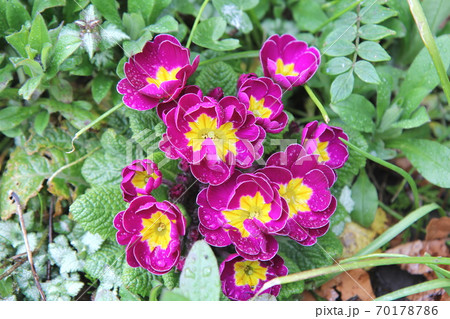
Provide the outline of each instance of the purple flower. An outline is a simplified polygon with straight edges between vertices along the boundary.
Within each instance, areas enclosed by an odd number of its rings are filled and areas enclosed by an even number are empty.
[[[308,153],[309,154],[314,154],[319,155],[318,161],[327,165],[333,169],[341,168],[347,160],[349,155],[347,147],[339,138],[342,138],[348,141],[348,137],[341,128],[330,126],[324,123],[319,124],[316,120],[306,125],[302,132],[302,144]]]
[[[114,226],[118,231],[116,235],[117,242],[121,245],[127,245],[126,250],[126,259],[128,264],[132,267],[142,267],[154,274],[161,275],[170,271],[173,266],[177,264],[180,254],[180,236],[185,235],[185,227],[186,221],[178,207],[167,201],[161,202],[156,202],[152,196],[142,196],[133,200],[128,208],[116,215],[114,222]]]
[[[274,278],[287,275],[288,271],[287,267],[284,265],[284,261],[280,256],[276,255],[271,260],[265,261],[253,261],[247,260],[236,254],[232,254],[220,264],[220,277],[222,284],[222,290],[225,295],[232,300],[246,301],[253,297],[265,283]],[[277,285],[266,290],[261,293],[268,293],[276,297],[279,293],[282,285]]]
[[[142,111],[156,107],[160,101],[167,102],[177,98],[186,84],[187,79],[191,76],[198,66],[199,61],[199,57],[196,57],[191,65],[189,60],[190,56],[190,51],[182,46],[176,38],[170,35],[163,34],[155,37],[153,41],[147,42],[143,49],[143,51],[131,57],[124,67],[126,78],[122,79],[117,85],[117,89],[119,93],[124,95],[123,100],[124,104],[131,108]]]
[[[200,223],[199,230],[210,245],[222,247],[233,244],[238,254],[249,260],[269,260],[278,252],[278,243],[272,235],[282,230],[286,223],[288,207],[281,199],[277,189],[277,185],[270,182],[265,175],[243,174],[236,171],[226,182],[218,186],[210,186],[199,193],[197,200],[199,207],[198,214]]]
[[[210,97],[203,97],[193,93],[181,96],[177,107],[170,110],[166,115],[164,119],[167,129],[160,144],[160,148],[170,158],[183,158],[189,163],[192,174],[201,182],[216,185],[223,183],[233,172],[235,166],[246,168],[251,166],[254,160],[260,158],[263,152],[262,142],[265,136],[265,131],[259,126],[255,124],[255,118],[236,97],[227,96],[218,101]]]
[[[281,36],[277,35],[271,36],[263,45],[260,52],[260,59],[265,76],[270,77],[283,88],[289,90],[293,87],[305,84],[314,74],[317,70],[320,63],[320,52],[314,47],[308,47],[305,42],[297,40],[291,35],[285,34]]]
[[[311,155],[307,154],[303,147],[297,144],[292,144],[287,148],[285,152],[279,152],[272,155],[268,160],[265,168],[258,170],[256,174],[263,174],[274,183],[278,185],[277,189],[281,197],[288,207],[289,217],[285,227],[277,234],[288,236],[303,245],[312,245],[317,241],[317,237],[324,235],[327,231],[329,227],[329,219],[336,209],[336,199],[331,194],[329,189],[335,181],[336,177],[334,171],[326,165],[320,164],[317,160],[318,155]]]
[[[123,197],[125,201],[130,202],[136,197],[144,195],[150,195],[153,190],[159,187],[162,181],[162,174],[155,163],[147,159],[136,160],[122,170],[122,181],[120,186],[122,191]]]
[[[201,98],[203,98],[203,94],[201,90],[198,86],[194,85],[189,85],[185,87],[184,88],[178,98],[175,99],[168,102],[159,103],[156,108],[157,113],[161,120],[165,121],[165,117],[167,113],[178,105],[179,98],[186,94],[192,93],[197,95]]]
[[[283,105],[281,99],[282,95],[282,91],[279,85],[275,84],[271,79],[265,77],[259,78],[252,77],[252,74],[242,74],[238,82],[240,84],[237,95],[240,101],[246,105],[256,118],[256,123],[265,129],[268,133],[278,133],[282,131],[287,124],[288,120],[288,116],[283,110]]]

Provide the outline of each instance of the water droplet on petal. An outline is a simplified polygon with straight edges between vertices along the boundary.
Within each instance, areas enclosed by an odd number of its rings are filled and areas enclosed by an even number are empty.
[[[194,279],[196,277],[194,272],[189,268],[185,268],[184,271],[185,269],[185,275],[187,278],[191,278]]]
[[[211,268],[207,267],[203,269],[203,276],[209,276],[211,273]]]

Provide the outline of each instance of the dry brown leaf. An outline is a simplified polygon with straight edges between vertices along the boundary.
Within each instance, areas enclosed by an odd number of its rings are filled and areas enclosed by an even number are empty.
[[[449,257],[450,255],[448,247],[446,245],[446,239],[442,239],[438,240],[424,241],[418,240],[411,242],[406,243],[390,249],[385,252],[386,253],[402,254],[410,256],[423,256],[427,253],[432,256],[438,256]],[[425,274],[432,271],[429,267],[421,264],[402,264],[401,267],[402,269],[407,271],[412,274]],[[443,267],[449,270],[450,266]]]
[[[426,228],[426,235],[425,239],[426,241],[438,239],[446,239],[449,237],[450,231],[450,217],[443,217],[439,218],[432,218]]]
[[[408,300],[413,301],[441,301],[450,300],[448,295],[443,288],[438,288],[436,289],[427,291],[411,295],[407,297]]]
[[[342,258],[352,257],[357,252],[368,245],[375,238],[376,234],[374,231],[364,228],[355,223],[351,222],[347,223],[342,233],[339,237],[344,247],[343,252]]]
[[[302,295],[302,301],[317,301],[313,294],[309,291],[304,291]]]
[[[364,269],[355,269],[339,275],[321,286],[320,289],[316,290],[317,294],[330,301],[335,300],[340,296],[342,300],[356,300],[370,301],[374,299],[375,297],[371,284],[369,275]]]

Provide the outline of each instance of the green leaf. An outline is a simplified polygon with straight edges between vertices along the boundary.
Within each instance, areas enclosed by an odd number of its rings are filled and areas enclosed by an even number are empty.
[[[27,80],[24,85],[20,88],[19,93],[19,95],[22,95],[25,100],[30,100],[31,96],[41,83],[42,79],[44,75],[40,73],[40,75],[33,77],[32,78]]]
[[[344,40],[339,40],[336,42],[330,43],[329,46],[324,47],[322,51],[324,55],[325,54],[329,56],[346,56],[352,54],[355,50],[355,46],[352,42]]]
[[[440,82],[438,75],[427,49],[423,48],[414,60],[407,71],[405,79],[401,85],[399,92],[395,101],[403,107],[404,111],[401,119],[409,119],[420,103]],[[448,69],[450,64],[450,34],[439,36],[436,41],[445,69]]]
[[[283,258],[287,257],[293,261],[297,265],[299,270],[302,271],[332,265],[335,259],[339,258],[342,254],[343,247],[340,241],[335,234],[329,231],[328,233],[318,239],[317,245],[309,246],[303,246],[292,240],[286,237],[276,237],[279,244],[279,250],[278,254]],[[312,279],[310,281],[317,282],[323,280],[323,276]],[[291,275],[294,272],[290,272]]]
[[[125,165],[127,165],[125,158],[125,154],[117,154],[113,155],[99,151],[97,151],[85,160],[81,172],[84,178],[89,184],[93,186],[102,185],[119,185],[121,180],[121,172]]]
[[[225,20],[231,25],[244,33],[248,33],[253,30],[253,26],[250,19],[247,14],[243,10],[243,6],[247,2],[236,0],[213,0],[213,4],[216,9]]]
[[[199,46],[218,51],[222,51],[233,50],[240,47],[239,40],[235,39],[230,39],[218,40],[224,34],[226,27],[226,22],[223,18],[219,17],[214,17],[203,21],[198,25],[193,36],[193,42]]]
[[[92,3],[98,11],[102,14],[105,19],[118,26],[122,26],[122,22],[118,11],[118,5],[116,1],[114,0],[91,0]]]
[[[345,72],[350,69],[352,65],[352,61],[349,59],[345,57],[338,57],[330,60],[326,65],[325,73],[332,75],[337,75]]]
[[[73,100],[73,89],[71,83],[63,78],[59,77],[56,77],[52,79],[51,84],[49,88],[49,91],[52,97],[58,101],[64,103],[71,103]]]
[[[173,181],[175,181],[177,175],[181,172],[178,167],[178,161],[176,160],[172,160],[167,158],[163,152],[158,151],[151,154],[149,154],[148,158],[156,163],[164,178]]]
[[[64,27],[61,31],[58,37],[54,50],[52,58],[52,66],[55,70],[55,74],[61,64],[81,46],[82,42],[77,31],[71,29],[66,27]]]
[[[50,114],[46,111],[41,111],[41,112],[37,114],[35,118],[34,123],[35,130],[37,134],[42,135],[49,122]]]
[[[141,34],[145,26],[145,22],[143,17],[141,13],[137,12],[133,12],[131,13],[124,13],[122,17],[123,23],[124,28],[126,32],[130,37],[133,40],[137,40]]]
[[[25,58],[10,58],[11,61],[14,65],[17,68],[22,66],[24,69],[25,73],[29,75],[31,77],[33,77],[37,75],[42,75],[43,71],[43,70],[40,64],[36,61],[31,59]]]
[[[21,26],[23,27],[19,31],[5,37],[6,41],[23,57],[27,57],[27,53],[25,49],[26,45],[28,44],[29,32],[25,27],[26,26]]]
[[[341,188],[345,185],[350,185],[353,181],[354,176],[358,174],[359,170],[363,167],[365,167],[366,162],[366,158],[355,151],[351,149],[348,149],[349,153],[349,157],[346,163],[343,167],[336,170],[338,177],[334,187],[335,189]],[[341,127],[344,131],[349,137],[349,141],[360,149],[366,151],[368,148],[368,144],[364,136],[358,131],[352,128],[348,125],[341,123],[332,120],[329,125],[337,126]]]
[[[360,11],[361,22],[365,24],[376,24],[395,16],[397,16],[397,11],[391,9],[380,5],[375,4],[375,5],[365,7]]]
[[[94,78],[91,89],[93,98],[96,103],[99,104],[105,98],[112,86],[114,81],[109,77],[105,76],[102,72],[95,77]]]
[[[163,275],[162,276],[163,282],[165,287],[171,290],[176,287],[176,286],[178,282],[178,275],[176,275],[174,269],[171,270],[171,271]]]
[[[152,280],[154,280],[154,276],[147,270],[140,267],[136,268],[132,268],[127,265],[127,263],[124,263],[122,277],[122,282],[126,289],[133,293],[138,294],[144,297],[149,296],[150,292],[152,288]]]
[[[155,0],[129,0],[127,1],[128,9],[128,13],[133,14],[133,13],[138,14],[140,14],[143,19],[148,22],[149,19],[155,5]],[[145,26],[145,21],[144,24]]]
[[[25,207],[29,199],[37,195],[37,193],[41,190],[43,181],[51,175],[52,169],[48,160],[39,154],[28,155],[22,148],[18,147],[12,152],[6,166],[6,171],[3,173],[0,185],[0,210],[2,219],[6,219],[16,212],[17,206],[9,200],[9,192],[14,191],[19,197],[21,201],[21,205]]]
[[[381,47],[381,45],[375,42],[367,41],[363,41],[365,42],[360,43],[357,53],[361,58],[372,62],[389,61],[391,58],[387,52]]]
[[[85,230],[101,235],[104,238],[115,239],[116,230],[113,226],[113,220],[117,213],[126,209],[126,204],[123,200],[119,186],[97,186],[90,189],[84,194],[77,198],[75,202],[70,206],[70,210],[75,220],[83,226]]]
[[[178,23],[176,19],[171,16],[167,15],[159,19],[155,24],[149,25],[146,29],[154,33],[165,33],[174,32],[178,31]]]
[[[18,30],[22,28],[26,21],[31,21],[31,18],[28,12],[24,6],[17,0],[9,0],[8,2],[7,0],[6,13],[6,17],[9,27],[15,30]]]
[[[282,286],[281,289],[280,293],[278,297],[279,300],[289,300],[289,298],[293,295],[302,293],[304,289],[304,281],[298,281],[300,282],[295,282],[287,284]],[[301,270],[295,261],[290,258],[285,254],[281,253],[285,266],[288,268],[289,274],[300,272]]]
[[[101,286],[108,289],[122,284],[121,278],[124,260],[124,251],[123,247],[114,242],[106,241],[98,251],[93,254],[90,254],[87,258],[84,267],[86,273],[93,278],[101,280],[100,281]]]
[[[293,8],[291,12],[299,30],[305,30],[311,32],[313,32],[327,20],[327,17],[321,8],[321,4],[314,0],[300,0]]]
[[[194,243],[186,259],[180,278],[180,289],[183,295],[194,301],[219,301],[221,286],[219,275],[219,270],[216,258],[210,246],[205,241],[201,240]]]
[[[7,0],[0,0],[0,37],[3,37],[8,29],[8,25],[6,16]]]
[[[0,280],[0,297],[2,298],[6,298],[12,295],[13,293],[13,278],[11,277],[7,277],[7,278]],[[4,269],[0,269],[0,275],[6,270]]]
[[[324,46],[330,46],[334,43],[340,41],[352,42],[355,40],[356,36],[356,26],[344,24],[344,25],[339,26],[335,26],[335,27],[327,36],[325,40]]]
[[[35,16],[36,13],[39,13],[49,8],[54,7],[61,6],[65,6],[66,4],[66,0],[35,0],[33,4],[32,15],[33,16]]]
[[[343,100],[350,96],[353,90],[354,82],[353,70],[349,70],[349,71],[342,74],[336,77],[332,84],[330,90],[332,104]]]
[[[430,122],[430,118],[426,109],[424,106],[421,106],[412,114],[410,119],[404,119],[397,122],[392,125],[393,128],[397,128],[408,129],[415,128],[421,126],[426,123]]]
[[[195,83],[201,88],[203,92],[208,92],[213,89],[220,86],[223,90],[225,96],[231,95],[229,96],[235,95],[236,91],[236,85],[238,77],[237,73],[233,69],[230,65],[224,62],[219,62],[207,65],[203,67],[198,76]],[[220,74],[220,76],[216,75]]]
[[[111,23],[107,22],[105,22],[102,26],[100,30],[100,33],[101,41],[99,49],[101,50],[105,50],[115,46],[121,44],[123,40],[127,40],[130,39],[128,35],[121,30],[115,25]],[[142,32],[142,29],[139,30]]]
[[[363,39],[373,41],[380,40],[386,37],[391,36],[396,34],[396,32],[383,26],[378,25],[374,24],[370,24],[366,25],[363,25],[359,30],[360,37]]]
[[[131,147],[136,149],[136,152],[141,151],[141,158],[147,154],[151,154],[160,150],[159,149],[158,144],[161,138],[161,136],[166,130],[166,126],[159,118],[154,110],[142,111],[138,111],[131,109],[127,109],[126,112],[130,122],[130,127],[133,133],[132,140],[129,141]],[[139,156],[134,157],[138,158]]]
[[[45,43],[50,42],[50,38],[48,32],[45,21],[44,20],[40,14],[37,14],[32,24],[29,36],[29,42],[31,46],[31,48],[39,52],[41,52],[43,47]]]
[[[108,153],[115,156],[125,156],[126,152],[126,144],[127,140],[125,136],[121,135],[118,135],[113,129],[109,128],[103,134],[101,138],[101,143],[104,150]]]
[[[375,84],[379,84],[380,83],[380,79],[378,75],[376,70],[372,64],[366,61],[360,60],[355,63],[355,67],[354,69],[357,76],[363,81],[367,83]]]
[[[371,225],[375,217],[375,215],[378,205],[378,198],[377,191],[375,187],[371,182],[366,174],[364,169],[362,169],[359,176],[356,181],[352,188],[352,194],[351,196],[355,204],[351,216],[352,220],[367,228]]]
[[[417,169],[422,176],[435,185],[445,188],[450,188],[450,149],[446,146],[430,140],[418,139],[399,139],[395,140],[391,140],[387,143],[387,147],[400,149]]]
[[[159,16],[163,10],[171,4],[171,0],[150,0],[155,2],[154,3],[152,6],[152,9],[151,14],[148,18],[148,23],[154,23]],[[147,5],[147,3],[144,4]]]
[[[14,106],[10,106],[0,110],[0,131],[3,131],[11,129],[19,125],[26,119],[30,117],[41,109],[39,106],[22,107]]]
[[[353,94],[347,99],[330,105],[333,111],[337,113],[342,120],[351,127],[359,131],[365,132],[369,133],[374,131],[375,125],[372,119],[375,113],[375,109],[371,102],[364,97],[356,94]]]

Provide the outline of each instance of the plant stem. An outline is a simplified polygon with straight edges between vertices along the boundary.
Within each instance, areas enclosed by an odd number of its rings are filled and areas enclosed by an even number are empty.
[[[402,219],[396,224],[388,229],[382,234],[379,236],[367,246],[356,253],[355,256],[360,256],[372,253],[387,243],[401,232],[407,228],[415,222],[427,214],[434,210],[439,208],[438,204],[433,203],[419,208],[415,210],[406,216]]]
[[[27,235],[27,233],[23,216],[23,211],[21,206],[19,196],[14,192],[10,192],[10,196],[13,200],[17,206],[17,212],[19,216],[19,219],[22,232],[26,249],[28,260],[30,264],[31,271],[35,281],[36,286],[40,294],[43,301],[46,301],[46,298],[39,281],[39,276],[38,276],[33,262],[32,251],[31,251]]]
[[[403,288],[388,294],[382,296],[375,299],[375,301],[390,301],[394,300],[414,294],[426,291],[435,289],[440,288],[450,287],[450,279],[437,279],[425,282],[411,286]]]
[[[102,120],[110,115],[119,109],[124,105],[123,102],[121,102],[109,110],[104,113],[96,119],[86,126],[84,127],[76,133],[72,140],[72,150],[65,153],[71,153],[75,151],[75,147],[74,144],[75,140],[85,132],[98,123],[102,121]]]
[[[415,21],[420,35],[431,57],[439,77],[445,94],[447,99],[447,103],[450,103],[450,82],[449,80],[437,46],[434,38],[429,26],[421,5],[418,0],[408,0],[409,7],[413,17]]]
[[[215,62],[230,60],[244,58],[251,58],[258,57],[259,55],[259,50],[252,50],[250,51],[246,51],[234,53],[227,54],[214,58],[207,60],[199,62],[199,66],[203,66],[208,64],[217,63]]]
[[[50,186],[51,183],[54,178],[65,169],[77,164],[77,163],[81,162],[98,150],[102,147],[99,147],[101,146],[97,147],[93,150],[82,157],[73,162],[67,164],[61,167],[50,176],[47,181],[47,185]]]
[[[388,206],[383,203],[384,202],[378,201],[379,206],[389,214],[398,220],[402,220],[404,217],[392,209]],[[417,230],[417,231],[425,233],[425,230],[422,228],[414,224],[413,225],[410,225]]]
[[[341,16],[354,8],[362,2],[362,0],[358,0],[346,8],[338,12],[324,22],[318,27],[311,32],[313,34],[319,31],[328,24],[339,18]]]
[[[355,151],[369,159],[385,167],[394,171],[399,174],[407,180],[410,186],[414,196],[414,202],[415,208],[419,208],[419,199],[418,192],[416,184],[411,176],[405,171],[399,167],[396,166],[379,158],[368,153],[360,149],[356,146],[346,140],[339,138],[342,142]]]
[[[316,96],[312,90],[309,86],[305,84],[304,87],[307,92],[309,96],[313,101],[318,108],[321,113],[324,120],[327,124],[330,120],[330,119],[323,105],[320,101]]]
[[[300,281],[324,275],[332,274],[355,269],[388,265],[401,264],[450,264],[450,258],[446,257],[397,257],[395,258],[384,258],[364,260],[348,263],[313,269],[285,276],[275,278],[265,283],[255,296],[257,296],[265,290],[277,285]]]
[[[194,33],[199,22],[202,14],[205,8],[209,1],[210,0],[205,0],[200,8],[199,12],[195,20],[192,28],[188,39],[187,41],[186,48],[190,49],[189,48],[191,44]]]

